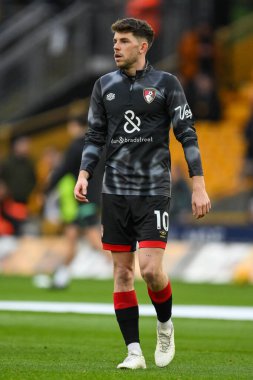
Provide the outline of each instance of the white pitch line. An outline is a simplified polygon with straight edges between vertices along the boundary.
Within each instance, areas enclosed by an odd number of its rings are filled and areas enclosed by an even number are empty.
[[[83,303],[61,302],[48,302],[26,301],[0,301],[0,310],[11,311],[23,311],[40,312],[63,313],[99,314],[110,315],[114,315],[114,309],[112,304],[98,303]],[[253,307],[220,306],[185,305],[175,305],[173,308],[173,317],[180,318],[212,319],[235,320],[244,320],[253,321]],[[155,312],[152,305],[140,305],[140,315],[147,316],[155,316]]]

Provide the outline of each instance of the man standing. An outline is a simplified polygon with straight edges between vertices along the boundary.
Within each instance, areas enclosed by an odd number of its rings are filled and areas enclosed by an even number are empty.
[[[101,189],[104,170],[104,153],[97,166],[92,179],[89,184],[88,195],[90,204],[78,204],[77,210],[75,207],[77,202],[73,196],[73,185],[72,181],[76,181],[78,176],[83,147],[83,140],[87,126],[87,115],[80,115],[69,119],[67,126],[68,133],[72,139],[64,154],[61,162],[53,171],[46,186],[45,193],[50,193],[56,186],[60,195],[59,202],[61,211],[60,215],[64,226],[64,236],[66,237],[68,248],[68,255],[64,263],[57,268],[53,275],[52,280],[48,282],[50,287],[65,288],[70,284],[70,278],[69,265],[76,255],[79,236],[81,232],[86,238],[91,247],[106,256],[111,254],[103,251],[100,236],[100,226]],[[64,207],[68,208],[65,211]],[[74,202],[73,206],[72,197]]]
[[[205,187],[199,150],[191,112],[181,86],[175,76],[165,72],[157,71],[146,61],[146,53],[152,44],[154,36],[152,28],[145,21],[132,18],[119,20],[112,25],[115,60],[118,70],[103,76],[96,81],[91,98],[88,120],[89,130],[85,140],[79,176],[74,191],[76,199],[82,202],[88,202],[87,195],[88,182],[99,159],[104,145],[106,145],[106,162],[103,186],[102,213],[103,235],[102,240],[104,249],[111,250],[114,264],[114,304],[116,317],[128,350],[127,358],[116,368],[147,368],[140,345],[138,322],[139,317],[137,297],[134,288],[134,253],[139,242],[139,262],[141,274],[147,285],[148,293],[157,313],[157,343],[155,353],[156,366],[162,367],[167,366],[174,357],[175,352],[173,324],[171,320],[172,294],[170,282],[162,266],[164,250],[166,246],[169,224],[169,207],[171,191],[169,140],[169,127],[171,122],[175,135],[182,145],[193,183],[192,204],[193,215],[199,219],[209,212],[211,205]]]
[[[28,205],[29,199],[36,184],[36,175],[32,158],[31,159],[30,153],[31,141],[29,137],[25,136],[18,136],[11,143],[11,151],[2,164],[0,175],[8,190],[9,200],[6,207],[8,208],[7,214],[11,217],[15,235],[19,236],[25,233],[24,227],[29,215]]]

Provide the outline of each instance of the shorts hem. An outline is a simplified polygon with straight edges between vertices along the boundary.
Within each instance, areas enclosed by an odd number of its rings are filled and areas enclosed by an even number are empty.
[[[162,241],[157,241],[149,240],[147,241],[140,241],[139,244],[139,248],[160,248],[165,249],[167,243]]]
[[[124,245],[114,244],[102,243],[103,247],[104,250],[108,250],[118,252],[132,252],[132,245]]]

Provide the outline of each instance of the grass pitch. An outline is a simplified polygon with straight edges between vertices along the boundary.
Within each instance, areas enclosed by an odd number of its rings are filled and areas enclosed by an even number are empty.
[[[155,318],[141,316],[140,323],[141,342],[147,364],[147,370],[121,371],[115,369],[116,365],[125,357],[126,350],[116,322],[113,316],[16,312],[0,312],[0,379],[12,380],[41,379],[53,380],[78,379],[155,379],[192,380],[213,379],[222,380],[245,379],[249,380],[253,378],[253,331],[252,322],[236,321],[174,319],[176,346],[176,355],[169,367],[161,369],[155,366],[153,355],[155,347]],[[0,300],[26,300],[102,302],[111,302],[112,281],[74,281],[67,291],[52,291],[36,289],[31,286],[31,279],[23,278],[1,277],[0,282]],[[174,298],[178,304],[219,304],[252,306],[252,287],[199,285],[174,283]],[[149,302],[143,283],[137,283],[138,298],[141,303]]]
[[[0,300],[12,300],[29,301],[27,300],[46,301],[79,302],[101,302],[112,303],[113,297],[113,280],[73,280],[69,288],[63,291],[57,290],[53,290],[39,289],[33,286],[31,277],[24,277],[2,276],[0,279]],[[176,281],[172,281],[173,301],[174,304],[197,305],[218,305],[241,306],[253,306],[253,286],[247,284],[243,285],[229,284],[223,285],[201,284],[194,284],[184,283]],[[146,287],[143,281],[136,281],[135,286],[139,303],[151,304],[148,296]]]

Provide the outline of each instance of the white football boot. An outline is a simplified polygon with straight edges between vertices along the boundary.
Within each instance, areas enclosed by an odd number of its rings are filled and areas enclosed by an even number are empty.
[[[129,351],[127,356],[124,361],[117,366],[118,369],[146,369],[146,365],[144,356],[138,352],[136,351]]]
[[[174,329],[173,324],[170,320],[170,327],[166,329],[161,328],[158,322],[157,331],[157,344],[155,352],[155,362],[158,367],[164,367],[168,365],[173,359],[175,354],[174,331]]]

